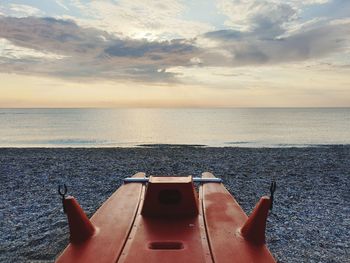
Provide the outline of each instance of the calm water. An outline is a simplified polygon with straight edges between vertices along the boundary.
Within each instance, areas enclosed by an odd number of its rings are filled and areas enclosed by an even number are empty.
[[[130,147],[142,144],[202,144],[210,146],[271,147],[280,147],[331,144],[350,144],[350,108],[329,108],[277,109],[242,108],[238,109],[0,109],[0,147]]]

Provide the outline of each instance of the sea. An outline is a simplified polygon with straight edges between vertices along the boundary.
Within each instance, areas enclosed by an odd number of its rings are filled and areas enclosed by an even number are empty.
[[[126,147],[174,145],[198,145],[220,147],[300,147],[350,144],[350,108],[259,108],[189,109],[129,108],[98,109],[94,108],[60,109],[41,109],[0,109],[0,147]]]

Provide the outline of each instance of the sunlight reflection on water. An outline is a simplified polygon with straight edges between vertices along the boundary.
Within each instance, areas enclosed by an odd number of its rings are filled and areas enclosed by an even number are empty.
[[[211,146],[270,147],[278,147],[331,144],[350,144],[350,108],[251,108],[236,108],[234,109],[0,109],[0,147],[131,147],[143,144],[198,144]]]

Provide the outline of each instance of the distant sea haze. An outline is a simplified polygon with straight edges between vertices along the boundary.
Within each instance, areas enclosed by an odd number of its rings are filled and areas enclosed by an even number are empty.
[[[136,108],[134,109],[0,109],[0,147],[133,147],[141,145],[170,144],[201,145],[223,147],[294,147],[340,144],[350,144],[350,108],[244,108],[222,109],[146,109]]]

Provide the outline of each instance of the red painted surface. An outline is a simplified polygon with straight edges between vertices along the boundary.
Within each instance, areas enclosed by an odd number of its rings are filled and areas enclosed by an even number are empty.
[[[70,236],[70,242],[74,244],[78,244],[85,241],[92,236],[95,232],[95,228],[88,218],[83,210],[78,203],[74,197],[69,196],[63,200],[64,209],[68,219],[69,224]]]
[[[97,211],[91,219],[92,224],[96,227],[96,231],[94,235],[83,243],[77,245],[72,243],[70,243],[57,260],[57,262],[75,262],[80,263],[97,262],[101,263],[116,262],[120,254],[134,221],[140,200],[142,188],[143,187],[141,183],[134,183],[130,184],[127,184],[117,190]],[[145,173],[139,173],[134,176],[137,177],[144,177]]]
[[[270,198],[266,196],[265,196],[260,199],[260,200],[247,220],[244,225],[241,229],[242,236],[247,240],[252,242],[257,245],[260,245],[265,243],[265,236],[266,222],[271,202],[270,203]]]
[[[124,184],[96,213],[91,220],[96,229],[94,235],[79,245],[70,244],[62,254],[57,262],[160,262],[164,263],[187,262],[237,262],[241,263],[250,262],[275,262],[272,256],[263,242],[257,242],[253,237],[256,229],[262,233],[260,222],[264,217],[266,202],[261,200],[249,222],[246,215],[238,204],[221,183],[206,183],[200,187],[198,196],[193,185],[191,177],[150,177],[147,187],[139,183],[132,183]],[[245,239],[241,233],[241,228],[246,222]],[[214,177],[209,173],[204,173],[202,177]],[[138,173],[137,177],[144,176]]]
[[[222,184],[216,183],[207,183],[202,186],[203,192],[203,208],[205,216],[206,228],[213,258],[215,262],[240,262],[271,263],[275,261],[268,249],[264,244],[258,245],[248,241],[242,237],[240,230],[248,218],[242,209],[233,197]],[[202,177],[207,178],[215,177],[210,173],[203,173]]]
[[[185,177],[157,177],[151,176],[148,184],[146,188],[145,198],[141,214],[147,217],[175,217],[198,216],[198,197],[193,185],[191,176]]]
[[[203,247],[201,240],[200,224],[198,217],[180,218],[149,218],[139,215],[136,225],[128,240],[120,258],[118,262],[192,262],[205,262],[206,253],[211,253]]]
[[[211,262],[210,253],[207,244],[201,242],[205,237],[205,232],[200,231],[205,227],[198,214],[198,198],[193,185],[191,177],[151,177],[146,191],[144,202],[135,222],[133,230],[130,234],[121,256],[117,262],[160,262],[164,263],[181,262]],[[164,194],[169,193],[168,202],[162,202],[162,191],[169,191]],[[173,194],[177,191],[178,194]]]

